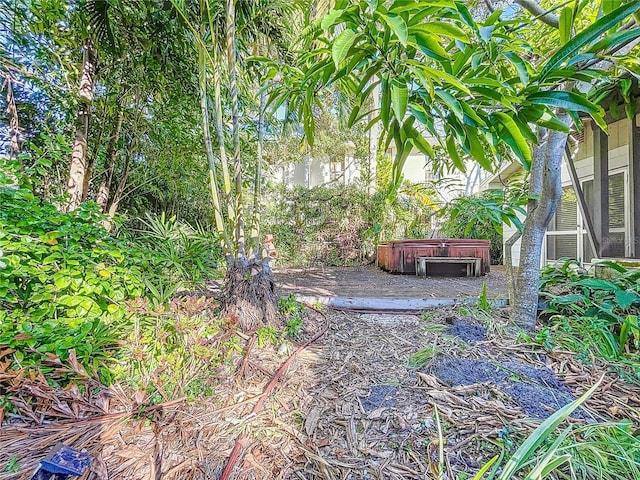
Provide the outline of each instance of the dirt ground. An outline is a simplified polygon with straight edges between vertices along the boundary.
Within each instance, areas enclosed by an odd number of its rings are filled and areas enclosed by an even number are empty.
[[[469,478],[504,445],[510,451],[550,413],[580,395],[604,375],[604,381],[590,401],[569,420],[577,425],[604,419],[629,419],[636,429],[640,427],[640,389],[619,379],[603,361],[585,366],[570,352],[545,352],[530,344],[519,343],[503,309],[484,312],[454,307],[431,310],[422,314],[361,314],[349,312],[305,310],[302,337],[296,341],[253,347],[246,358],[240,357],[226,367],[213,396],[168,405],[150,415],[135,415],[124,421],[133,401],[116,389],[109,392],[108,414],[71,424],[42,426],[8,425],[0,434],[0,463],[25,452],[12,447],[21,443],[45,449],[59,441],[87,450],[95,457],[89,479],[219,479],[230,458],[236,458],[228,478],[235,479],[436,479],[441,471],[447,480]],[[298,351],[280,379],[273,383],[274,374]],[[0,471],[0,480],[29,477]],[[378,280],[416,282],[420,280],[392,276]],[[270,383],[275,388],[261,401],[260,397]],[[25,459],[31,461],[39,456],[32,450]],[[300,347],[319,334],[319,338],[305,348]],[[72,400],[59,407],[73,409]],[[254,407],[264,400],[264,410]]]
[[[503,266],[491,266],[491,271],[487,275],[478,277],[418,277],[414,275],[403,275],[389,274],[374,265],[354,267],[331,267],[308,269],[298,269],[276,268],[275,273],[276,284],[283,295],[294,294],[322,296],[400,298],[455,298],[476,297],[480,295],[483,283],[487,285],[487,291],[491,299],[507,297],[506,278]]]

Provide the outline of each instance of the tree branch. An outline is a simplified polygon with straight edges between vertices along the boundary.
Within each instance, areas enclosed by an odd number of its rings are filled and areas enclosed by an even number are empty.
[[[559,28],[559,18],[554,14],[540,6],[536,0],[515,0],[515,3],[535,16],[548,25],[554,28]]]

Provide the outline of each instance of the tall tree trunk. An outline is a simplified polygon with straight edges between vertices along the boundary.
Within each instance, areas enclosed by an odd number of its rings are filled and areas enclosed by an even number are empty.
[[[18,113],[12,88],[11,80],[9,74],[7,74],[6,81],[7,94],[6,97],[7,107],[6,112],[8,116],[9,120],[9,160],[18,160],[20,163],[20,167],[22,170],[22,165],[19,158],[22,146],[19,123]]]
[[[99,127],[94,139],[94,147],[92,152],[87,151],[86,171],[83,184],[82,197],[81,201],[83,202],[87,200],[89,191],[90,184],[95,168],[95,160],[97,156],[105,129],[108,107],[108,102],[105,102],[103,111],[99,123]],[[96,115],[94,112],[94,118]]]
[[[223,313],[229,317],[237,319],[239,326],[245,331],[251,331],[263,324],[277,324],[277,299],[268,259],[262,262],[254,258],[248,260],[245,249],[242,173],[242,165],[240,153],[239,104],[237,85],[235,23],[235,0],[227,0],[226,32],[227,36],[227,55],[229,75],[229,92],[231,97],[233,153],[233,195],[231,199],[235,212],[235,221],[233,234],[235,246],[235,258],[229,263],[225,277],[225,286],[222,303]]]
[[[252,240],[254,251],[253,256],[259,259],[261,250],[260,233],[261,212],[260,209],[260,199],[262,191],[262,166],[263,160],[265,120],[266,104],[267,100],[266,95],[266,90],[263,88],[260,95],[260,102],[257,128],[258,132],[257,152],[256,165],[254,179],[254,197],[252,227]]]
[[[87,174],[87,152],[89,123],[91,106],[94,98],[95,79],[97,63],[97,51],[91,38],[84,41],[83,64],[78,95],[80,103],[76,121],[76,133],[73,145],[71,162],[67,184],[67,192],[69,196],[66,206],[67,211],[75,210],[81,203],[84,192],[85,178]]]
[[[513,318],[517,324],[526,329],[533,329],[536,325],[542,248],[546,228],[557,209],[560,201],[562,189],[561,184],[561,167],[568,135],[564,133],[540,128],[538,134],[538,145],[535,147],[531,169],[529,191],[529,199],[521,242],[520,259],[512,311]],[[559,117],[566,125],[570,125],[570,117],[565,114]]]
[[[211,139],[209,120],[208,98],[207,91],[207,74],[205,53],[203,45],[199,45],[199,82],[200,96],[201,116],[204,140],[208,164],[210,188],[212,200],[214,207],[214,217],[217,231],[222,239],[222,245],[228,264],[231,260],[231,244],[229,236],[225,227],[224,219],[222,213],[221,201],[216,170],[216,166]],[[224,145],[222,149],[224,154]]]
[[[130,158],[132,155],[131,150],[129,147],[125,160],[119,181],[114,191],[109,205],[107,211],[107,219],[104,224],[108,231],[113,227],[113,219],[116,213],[120,203],[122,201],[125,188],[129,173]]]
[[[115,168],[117,152],[117,143],[118,143],[123,122],[124,112],[122,108],[120,108],[117,113],[115,129],[109,139],[106,153],[105,166],[96,197],[96,202],[100,207],[101,211],[105,212],[107,206],[113,174]]]
[[[234,193],[233,204],[235,212],[235,226],[234,238],[237,250],[236,260],[242,265],[246,265],[247,259],[245,249],[244,226],[242,165],[240,147],[239,102],[239,97],[237,85],[237,55],[235,14],[236,0],[227,0],[226,25],[227,55],[229,78],[229,93],[231,98],[232,126],[233,164]]]
[[[216,45],[214,48],[214,64],[213,68],[215,127],[218,141],[219,156],[223,178],[224,190],[223,194],[221,195],[222,203],[226,203],[228,216],[231,225],[235,225],[235,214],[231,198],[231,180],[225,144],[225,138],[223,120],[222,95],[221,90],[221,78],[219,62],[219,56]]]

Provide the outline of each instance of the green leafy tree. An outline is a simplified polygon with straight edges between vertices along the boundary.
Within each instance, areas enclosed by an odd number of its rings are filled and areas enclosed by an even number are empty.
[[[277,306],[268,259],[261,259],[259,231],[259,219],[262,176],[264,121],[266,97],[262,96],[256,111],[250,108],[255,102],[241,102],[241,94],[254,91],[259,85],[246,74],[247,59],[254,54],[277,55],[278,47],[284,45],[292,24],[286,24],[293,17],[295,4],[278,0],[242,1],[234,0],[220,1],[200,0],[196,5],[180,0],[170,0],[192,35],[198,62],[199,90],[203,136],[208,160],[211,196],[213,203],[216,229],[221,238],[227,263],[226,283],[223,306],[227,314],[238,318],[242,327],[248,330],[263,322],[274,323],[277,311]],[[258,143],[255,156],[242,149],[241,131],[252,124],[257,126]],[[213,86],[213,122],[218,141],[216,157],[210,131],[209,86]],[[228,88],[223,91],[223,78]],[[264,88],[268,78],[261,81]]]
[[[392,141],[395,145],[394,180],[399,183],[403,166],[413,147],[433,157],[432,147],[424,140],[423,131],[440,140],[455,168],[465,170],[465,158],[470,157],[489,171],[495,168],[500,145],[505,145],[530,173],[530,204],[522,238],[528,249],[519,272],[515,314],[521,325],[531,327],[535,322],[540,250],[545,229],[558,204],[560,188],[560,165],[568,132],[580,113],[588,114],[601,128],[606,129],[603,110],[575,85],[579,82],[597,82],[607,77],[607,68],[594,64],[592,60],[613,54],[640,35],[640,30],[634,24],[622,34],[604,37],[606,33],[640,9],[638,2],[627,3],[599,18],[575,36],[565,34],[566,43],[554,51],[537,52],[521,35],[522,19],[503,20],[499,10],[478,24],[463,3],[451,1],[380,2],[363,0],[356,2],[342,1],[316,25],[314,40],[319,46],[301,56],[299,67],[284,72],[289,80],[275,96],[280,102],[287,98],[295,105],[309,141],[313,142],[315,93],[332,84],[355,95],[350,124],[369,117],[369,125],[381,124],[381,145],[384,152]],[[586,2],[578,2],[575,9],[579,12]],[[368,108],[373,97],[373,111]]]

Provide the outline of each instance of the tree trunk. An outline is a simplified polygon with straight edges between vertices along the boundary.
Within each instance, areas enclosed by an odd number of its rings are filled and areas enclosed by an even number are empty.
[[[126,157],[122,172],[116,188],[113,193],[112,198],[107,211],[107,219],[103,225],[109,230],[113,227],[113,220],[123,196],[129,172],[129,162],[131,154],[131,150],[129,147],[129,151]]]
[[[18,114],[9,74],[7,74],[6,82],[7,94],[6,96],[7,106],[6,112],[9,119],[9,134],[10,138],[9,143],[9,160],[16,160],[20,163],[20,167],[22,170],[22,165],[19,157],[22,147],[22,143],[20,133]]]
[[[262,171],[265,125],[265,116],[267,99],[265,88],[260,93],[260,101],[257,130],[258,128],[256,168],[254,179],[254,188],[252,230],[253,256],[257,258],[261,258],[260,225],[261,221],[260,200],[262,192]]]
[[[504,242],[504,254],[503,258],[505,267],[509,303],[513,305],[515,301],[515,290],[516,274],[513,267],[513,245],[521,238],[522,234],[518,229],[512,236]]]
[[[240,109],[237,82],[237,73],[236,58],[237,54],[235,14],[236,0],[227,0],[226,31],[226,48],[229,77],[229,92],[231,103],[233,159],[233,194],[230,199],[236,216],[233,225],[234,257],[233,262],[229,262],[225,278],[225,288],[221,304],[224,314],[230,318],[237,319],[239,326],[245,331],[251,331],[263,324],[275,325],[277,321],[277,298],[275,294],[273,278],[268,259],[261,261],[256,258],[248,259],[245,248],[242,164],[240,145],[240,132],[239,117]],[[217,122],[221,118],[217,113]]]
[[[97,59],[97,51],[92,41],[88,39],[84,42],[83,65],[78,96],[79,96],[80,105],[77,116],[76,127],[76,133],[73,145],[71,162],[67,184],[67,192],[69,196],[66,206],[67,211],[75,210],[80,204],[84,195],[85,178],[87,174],[87,153],[89,122],[91,106],[94,98],[95,79]]]
[[[106,154],[105,165],[101,181],[96,197],[96,202],[100,207],[101,211],[105,213],[109,197],[110,189],[111,184],[116,162],[117,148],[117,144],[119,140],[122,126],[124,113],[122,109],[119,109],[116,120],[116,124],[108,143]]]
[[[263,325],[277,326],[277,298],[275,291],[273,277],[268,257],[261,261],[255,258],[247,262],[236,262],[228,267],[225,276],[225,285],[222,298],[221,306],[224,315],[236,321],[244,332],[250,332]]]
[[[560,201],[562,189],[561,184],[561,167],[568,135],[564,133],[540,128],[538,134],[538,145],[535,147],[531,169],[529,191],[530,197],[521,242],[520,259],[512,309],[513,320],[523,328],[531,330],[536,326],[542,247],[546,228],[557,209]],[[570,125],[570,118],[566,115],[561,115],[560,118],[565,124]]]
[[[236,32],[236,0],[227,0],[226,19],[226,45],[229,79],[229,93],[231,101],[232,127],[233,169],[234,189],[232,203],[235,211],[234,234],[234,239],[236,254],[236,261],[242,263],[247,261],[245,248],[244,225],[242,164],[240,144],[239,105],[239,94],[237,86],[237,55]]]

